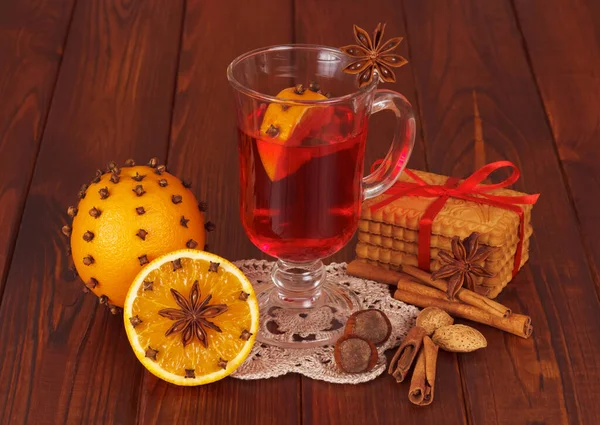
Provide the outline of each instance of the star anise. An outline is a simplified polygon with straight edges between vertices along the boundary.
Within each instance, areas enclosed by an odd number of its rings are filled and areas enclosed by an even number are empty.
[[[402,40],[402,37],[396,37],[391,39],[386,42],[382,42],[384,32],[386,24],[379,23],[374,31],[372,41],[366,31],[354,24],[354,35],[358,45],[350,45],[339,48],[346,54],[357,59],[345,67],[343,71],[350,74],[358,74],[358,78],[359,88],[372,82],[373,77],[376,72],[381,82],[395,82],[396,80],[392,67],[400,67],[406,64],[407,60],[401,56],[396,54],[392,54],[391,51],[398,47]]]
[[[447,294],[453,300],[460,288],[465,286],[469,289],[475,291],[475,277],[491,277],[495,276],[479,264],[486,260],[495,248],[479,244],[478,240],[480,235],[479,233],[473,233],[462,241],[456,235],[452,240],[452,253],[444,251],[440,251],[438,255],[440,260],[444,265],[438,270],[432,274],[432,279],[448,279],[448,287]]]
[[[208,347],[208,343],[206,327],[220,333],[222,330],[215,324],[206,320],[218,316],[227,310],[227,305],[223,304],[218,304],[208,305],[213,295],[209,294],[204,300],[200,301],[201,296],[197,281],[195,281],[190,292],[189,299],[187,299],[176,290],[171,288],[172,295],[180,309],[172,308],[161,309],[158,313],[162,316],[175,321],[175,323],[166,331],[165,336],[168,336],[174,333],[181,333],[183,346],[187,346],[195,337],[206,347]]]

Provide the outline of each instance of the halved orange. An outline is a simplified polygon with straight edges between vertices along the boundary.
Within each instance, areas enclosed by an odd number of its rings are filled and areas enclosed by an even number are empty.
[[[277,181],[296,171],[303,164],[311,159],[310,154],[288,148],[300,146],[304,138],[313,130],[321,127],[327,123],[331,116],[331,108],[327,107],[298,105],[289,105],[270,103],[266,111],[260,129],[260,138],[257,143],[258,152],[266,172],[272,181]],[[324,100],[328,98],[319,92],[304,89],[301,85],[284,89],[275,96],[281,99],[310,101],[315,100]]]
[[[258,329],[259,312],[257,300],[250,282],[238,268],[228,261],[211,253],[193,250],[178,250],[155,259],[140,272],[129,289],[124,306],[124,319],[127,336],[138,359],[151,373],[164,380],[177,385],[191,386],[209,383],[224,378],[236,370],[243,362],[251,351]]]

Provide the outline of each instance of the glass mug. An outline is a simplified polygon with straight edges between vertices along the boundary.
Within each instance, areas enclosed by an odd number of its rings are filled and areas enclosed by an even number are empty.
[[[272,282],[261,282],[256,289],[261,312],[261,327],[257,338],[265,343],[294,348],[333,344],[341,335],[348,316],[362,307],[356,295],[343,286],[327,282],[325,268],[321,260],[337,252],[351,239],[357,228],[362,201],[381,194],[396,182],[409,159],[414,143],[416,125],[411,105],[401,94],[387,90],[377,90],[378,76],[371,83],[358,89],[356,76],[344,73],[343,68],[353,60],[336,48],[312,45],[283,45],[254,50],[239,56],[228,66],[227,75],[235,96],[239,145],[241,194],[241,219],[247,235],[260,250],[278,259],[271,273]],[[389,109],[396,115],[396,130],[390,149],[381,166],[370,175],[363,178],[364,157],[369,115]]]

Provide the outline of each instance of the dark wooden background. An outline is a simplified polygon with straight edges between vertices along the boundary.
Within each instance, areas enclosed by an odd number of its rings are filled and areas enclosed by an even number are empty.
[[[600,312],[598,299],[600,250],[600,1],[588,0],[0,0],[0,424],[314,424],[530,424],[600,424]],[[238,218],[237,152],[231,99],[224,69],[236,55],[264,45],[301,42],[338,46],[352,42],[353,22],[371,31],[379,20],[388,22],[387,36],[402,35],[401,53],[410,60],[390,87],[405,94],[418,111],[419,137],[409,166],[463,177],[474,170],[472,91],[476,90],[482,119],[487,160],[509,159],[524,173],[516,189],[543,194],[534,210],[531,260],[499,298],[515,310],[532,316],[535,328],[533,339],[525,340],[480,326],[490,343],[487,349],[468,355],[440,354],[435,404],[426,408],[413,407],[407,400],[408,385],[398,385],[387,375],[360,386],[340,386],[290,375],[275,379],[250,382],[228,379],[200,388],[179,388],[158,380],[144,370],[130,350],[121,320],[99,306],[95,297],[81,293],[81,284],[69,270],[60,228],[79,187],[111,159],[162,157],[175,174],[193,179],[195,194],[209,202],[209,217],[219,225],[209,240],[211,250],[232,260],[262,256],[245,236]],[[392,130],[390,116],[373,117],[367,158],[368,164],[385,153]],[[337,261],[351,260],[353,244],[333,258]]]

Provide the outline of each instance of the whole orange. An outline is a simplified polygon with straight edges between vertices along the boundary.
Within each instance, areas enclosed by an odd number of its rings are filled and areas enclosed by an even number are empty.
[[[73,217],[72,229],[66,226],[66,233],[70,233],[71,252],[78,273],[87,287],[99,297],[101,303],[110,306],[115,313],[115,306],[122,307],[128,290],[135,277],[147,263],[160,256],[182,248],[203,249],[205,241],[205,216],[193,194],[182,181],[167,172],[164,166],[158,166],[154,158],[147,166],[136,166],[130,159],[126,164],[131,165],[119,169],[112,161],[106,174],[99,171],[92,183],[83,187],[79,195],[80,199],[78,206],[69,208],[69,215]]]

